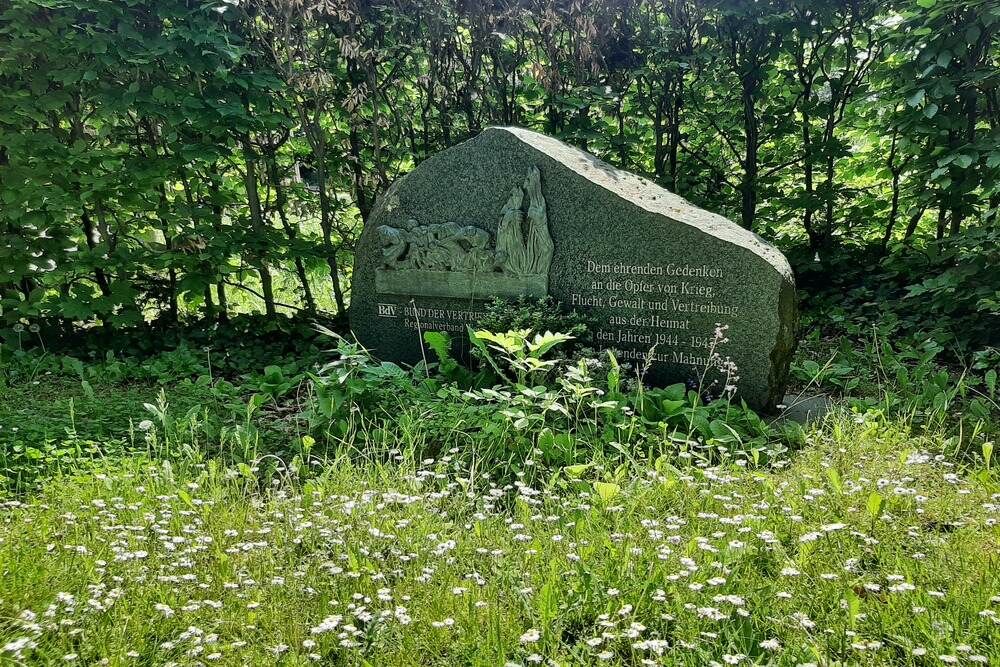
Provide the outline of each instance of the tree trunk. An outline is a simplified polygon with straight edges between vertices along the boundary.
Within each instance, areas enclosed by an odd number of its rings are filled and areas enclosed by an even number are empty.
[[[920,220],[926,210],[926,206],[921,206],[911,217],[905,230],[903,240],[906,241],[913,237]]]
[[[803,177],[805,193],[805,208],[803,214],[803,226],[809,239],[810,249],[815,252],[821,244],[819,236],[813,226],[814,202],[813,161],[811,138],[811,119],[807,109],[803,108],[801,112],[802,118],[801,129],[803,145]],[[811,82],[804,86],[802,95],[807,105],[811,92]]]
[[[165,185],[161,183],[159,187],[160,208],[157,213],[160,218],[161,230],[164,236],[164,244],[170,261],[167,270],[169,291],[168,296],[168,317],[170,322],[177,323],[179,319],[179,308],[177,292],[177,272],[171,257],[174,248],[173,237],[168,222],[164,217],[169,209],[169,202]]]
[[[758,162],[759,136],[758,120],[756,116],[754,94],[753,90],[745,82],[743,95],[745,142],[745,151],[743,163],[743,177],[741,185],[742,202],[741,213],[741,223],[744,228],[752,231],[754,227],[757,203],[757,194],[756,190],[759,166]]]
[[[899,193],[900,170],[894,169],[892,172],[892,193],[890,210],[884,234],[880,244],[879,252],[880,256],[884,254],[891,239],[898,215],[900,191]]]
[[[363,163],[361,159],[361,155],[360,138],[356,127],[352,122],[350,127],[349,136],[349,147],[351,159],[353,175],[355,196],[355,200],[362,218],[363,223],[367,221],[371,207],[364,186],[364,178]]]
[[[680,129],[681,117],[681,112],[683,103],[682,94],[682,87],[683,78],[674,95],[674,104],[673,113],[670,119],[670,138],[668,150],[669,162],[669,178],[670,190],[677,193],[678,161],[678,155],[681,139]]]
[[[94,236],[95,229],[91,218],[85,206],[81,206],[81,217],[87,246],[90,251],[94,251],[96,247]],[[94,270],[95,280],[99,287],[103,296],[107,297],[111,295],[109,282],[106,274],[102,268],[98,266]],[[81,191],[77,188],[78,195]]]
[[[223,323],[228,321],[228,301],[225,289],[225,286],[223,282],[219,282],[216,286],[217,299],[219,304],[218,313],[218,320]]]
[[[332,232],[333,224],[330,197],[327,190],[325,162],[321,157],[317,162],[317,174],[319,181],[318,189],[320,202],[321,222],[326,258],[338,313],[342,314],[346,312],[346,305],[340,279],[337,251],[332,242]]]
[[[825,197],[825,217],[823,233],[824,243],[832,237],[835,226],[834,222],[835,200],[836,195],[835,188],[835,154],[832,146],[834,137],[835,124],[832,112],[828,119],[827,131],[824,136],[825,160],[825,180],[823,186]]]
[[[204,310],[206,319],[211,320],[215,319],[216,315],[216,310],[211,291],[210,285],[206,285],[204,289],[205,308]]]
[[[973,88],[962,95],[966,119],[966,127],[964,139],[967,145],[975,144],[978,96]],[[969,208],[966,204],[964,197],[956,199],[951,212],[949,235],[954,236],[959,234],[962,222],[967,213]],[[978,164],[968,167],[973,169],[978,168]]]
[[[288,219],[286,208],[287,204],[287,198],[284,188],[281,184],[277,168],[277,157],[272,153],[268,158],[268,171],[270,180],[275,191],[275,205],[280,221],[289,241],[294,243],[297,237],[297,230]],[[297,253],[293,253],[293,262],[303,295],[306,311],[310,313],[316,313],[316,306],[309,282],[307,273],[302,259]]]
[[[245,165],[244,182],[250,214],[252,228],[257,233],[262,235],[266,233],[261,204],[259,199],[256,156],[249,140],[244,137],[243,142]],[[274,299],[272,277],[264,259],[254,252],[251,256],[250,263],[257,271],[260,279],[265,308],[265,313],[268,318],[273,318],[277,315]]]
[[[664,140],[667,131],[664,121],[664,102],[663,97],[658,97],[654,103],[653,123],[654,143],[654,154],[653,159],[654,175],[657,181],[661,182],[665,179],[666,173],[665,167],[667,155],[667,151]]]
[[[210,167],[207,182],[210,191],[211,199],[210,203],[213,214],[212,226],[215,232],[221,236],[223,232],[223,209],[221,203],[221,195],[216,164]],[[216,291],[218,307],[217,312],[217,318],[219,322],[228,322],[228,302],[225,289],[224,278],[219,278],[216,284]]]
[[[83,227],[87,246],[90,251],[94,251],[96,246],[94,224],[86,207],[82,202],[84,201],[82,188],[78,180],[72,185],[78,200],[81,202],[81,220]],[[73,143],[84,140],[84,132],[83,123],[79,114],[78,101],[77,108],[71,108],[70,134],[70,139]],[[95,281],[98,285],[102,295],[106,297],[110,295],[110,286],[106,274],[100,266],[94,268]]]
[[[619,165],[621,169],[628,169],[628,148],[625,137],[625,120],[623,110],[623,96],[619,96],[616,108],[617,125],[618,155]]]

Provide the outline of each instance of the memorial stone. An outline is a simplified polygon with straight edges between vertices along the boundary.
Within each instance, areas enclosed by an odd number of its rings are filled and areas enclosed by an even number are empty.
[[[595,348],[615,350],[618,359],[640,369],[649,365],[645,379],[649,384],[710,380],[721,389],[728,376],[737,377],[737,396],[756,409],[769,409],[781,400],[795,341],[797,310],[792,270],[783,255],[761,238],[722,217],[699,208],[643,178],[615,168],[582,151],[547,136],[519,128],[497,127],[428,159],[391,186],[375,205],[358,246],[352,290],[351,324],[359,340],[381,359],[412,363],[422,359],[421,331],[447,331],[459,345],[490,297],[549,296],[593,318]],[[726,342],[720,344],[715,332],[722,325]]]

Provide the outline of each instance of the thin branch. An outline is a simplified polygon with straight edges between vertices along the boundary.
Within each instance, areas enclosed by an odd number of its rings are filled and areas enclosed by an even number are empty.
[[[243,290],[263,300],[264,296],[255,290],[239,283],[235,283],[228,280],[223,280],[224,284]],[[301,307],[276,301],[273,301],[274,304],[281,307],[288,308],[299,311],[305,310]]]
[[[693,151],[682,141],[678,143],[682,149],[713,172],[719,175],[722,181],[730,187],[737,190],[739,186],[730,181],[720,169],[702,157],[699,153],[701,151]]]

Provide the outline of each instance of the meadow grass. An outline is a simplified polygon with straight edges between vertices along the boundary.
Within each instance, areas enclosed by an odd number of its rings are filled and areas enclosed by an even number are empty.
[[[959,466],[942,453],[941,434],[912,432],[903,422],[839,412],[806,430],[806,447],[781,468],[708,467],[678,462],[618,468],[613,482],[562,474],[540,480],[497,484],[467,468],[471,458],[452,450],[436,460],[423,459],[403,440],[389,457],[325,459],[308,478],[287,473],[264,482],[246,466],[227,467],[222,461],[123,459],[101,470],[58,476],[36,494],[8,498],[0,510],[0,659],[16,664],[311,664],[405,665],[656,664],[997,664],[1000,660],[1000,570],[998,560],[1000,485],[988,469]]]

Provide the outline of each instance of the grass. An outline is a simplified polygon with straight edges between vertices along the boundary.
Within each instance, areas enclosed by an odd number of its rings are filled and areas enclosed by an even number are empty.
[[[147,383],[96,383],[85,386],[78,380],[60,375],[48,375],[26,384],[0,389],[0,443],[33,442],[65,438],[68,433],[74,433],[81,438],[94,439],[119,437],[127,433],[131,426],[148,417],[144,404],[157,402],[162,387]],[[214,407],[218,401],[207,388],[191,383],[172,385],[169,394],[170,402],[176,411],[185,412],[196,406]]]
[[[228,411],[235,408],[235,399],[193,382],[174,383],[165,394],[162,387],[150,383],[94,381],[93,385],[64,375],[48,374],[24,383],[0,387],[0,485],[22,490],[33,486],[36,480],[54,473],[73,471],[85,462],[149,449],[139,425],[153,416],[146,406],[169,400],[170,411],[178,415],[199,414],[206,425],[214,425],[217,433]]]
[[[907,366],[883,354],[870,396],[848,397],[824,421],[796,430],[791,454],[769,434],[767,466],[752,468],[752,456],[703,455],[645,427],[646,418],[613,419],[586,436],[584,421],[554,418],[537,391],[487,403],[445,385],[424,393],[405,379],[391,385],[362,360],[345,381],[333,375],[317,386],[354,398],[309,430],[317,415],[310,390],[272,395],[259,379],[235,386],[209,377],[142,382],[93,367],[33,373],[0,386],[0,391],[0,601],[0,664],[148,664],[567,665],[844,664],[907,665],[1000,663],[1000,482],[990,464],[997,420],[974,410],[965,392],[992,399],[995,389],[940,374],[924,360]],[[595,396],[595,386],[581,380],[561,386]],[[573,455],[565,460],[552,455],[564,435]]]
[[[228,467],[216,460],[159,462],[140,457],[115,462],[106,469],[56,477],[38,493],[5,502],[0,519],[0,653],[14,664],[211,664],[522,665],[535,664],[873,664],[900,665],[1000,663],[1000,485],[987,470],[961,467],[941,454],[941,438],[933,433],[914,434],[901,422],[839,412],[806,432],[807,447],[782,469],[768,471],[665,464],[619,470],[616,485],[561,475],[542,484],[493,486],[452,452],[437,460],[422,460],[402,441],[392,464],[341,456],[325,460],[314,476],[279,475],[263,484],[248,466]]]

